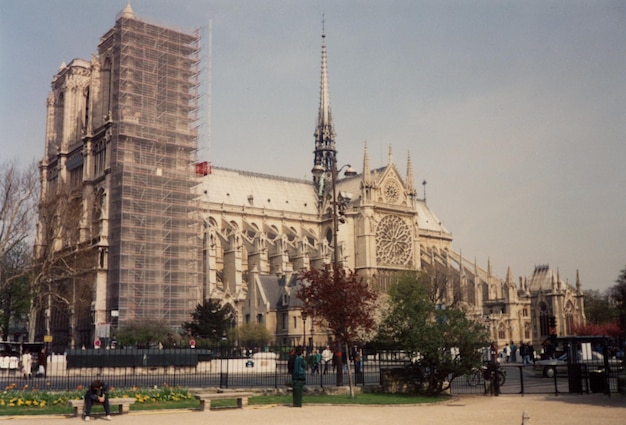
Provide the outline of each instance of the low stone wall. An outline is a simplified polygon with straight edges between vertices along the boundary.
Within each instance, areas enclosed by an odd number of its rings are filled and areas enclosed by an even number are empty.
[[[71,376],[94,375],[117,376],[158,374],[163,375],[202,373],[217,373],[228,371],[235,373],[271,373],[276,372],[278,356],[274,353],[256,353],[249,358],[223,359],[216,359],[205,361],[200,361],[194,366],[158,366],[154,367],[146,366],[124,367],[86,367],[68,368],[66,356],[54,354],[48,357],[47,376]]]

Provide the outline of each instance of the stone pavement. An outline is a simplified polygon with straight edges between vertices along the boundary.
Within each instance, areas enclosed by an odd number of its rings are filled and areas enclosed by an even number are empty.
[[[250,425],[255,424],[340,425],[352,423],[360,425],[391,424],[395,425],[416,424],[441,425],[521,425],[524,411],[529,418],[524,421],[524,425],[626,425],[626,397],[618,394],[609,397],[598,394],[587,395],[563,395],[501,396],[497,397],[469,396],[459,397],[438,404],[399,406],[355,406],[305,405],[301,408],[282,406],[250,406],[245,409],[225,409],[202,412],[186,410],[172,411],[132,412],[126,415],[113,415],[113,422],[106,422],[103,416],[96,416],[99,412],[96,406],[91,425],[156,425],[220,423],[226,425]],[[49,417],[0,417],[0,421],[9,420],[11,425],[78,425],[84,423],[80,418],[61,416]]]

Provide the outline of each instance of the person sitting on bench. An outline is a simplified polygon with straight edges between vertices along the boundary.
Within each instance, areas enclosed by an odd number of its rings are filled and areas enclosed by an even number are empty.
[[[85,395],[85,421],[89,421],[91,412],[92,405],[95,403],[103,404],[106,416],[106,420],[111,420],[110,411],[110,406],[108,394],[109,392],[109,386],[105,383],[100,380],[94,380],[91,385],[89,389]]]

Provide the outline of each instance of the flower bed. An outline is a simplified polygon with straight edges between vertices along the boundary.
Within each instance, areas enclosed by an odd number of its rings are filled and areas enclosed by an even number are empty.
[[[13,412],[17,409],[22,408],[43,408],[55,406],[67,406],[68,400],[83,398],[87,390],[80,385],[76,390],[63,392],[51,392],[40,389],[36,387],[30,388],[26,385],[18,388],[16,384],[11,384],[4,389],[0,395],[0,414],[4,413]],[[187,389],[172,387],[166,385],[162,387],[148,388],[140,388],[136,387],[123,389],[111,388],[109,395],[111,398],[118,397],[133,397],[137,400],[136,403],[144,404],[166,402],[174,402],[194,399]]]

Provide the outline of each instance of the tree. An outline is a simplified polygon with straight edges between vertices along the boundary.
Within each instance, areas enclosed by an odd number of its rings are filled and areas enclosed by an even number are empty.
[[[0,306],[2,310],[1,327],[6,338],[11,317],[16,318],[16,314],[20,314],[24,304],[30,302],[29,294],[23,290],[28,287],[31,255],[27,241],[33,234],[34,228],[33,224],[36,216],[36,206],[39,189],[38,167],[34,164],[24,170],[19,170],[15,162],[0,163]]]
[[[0,259],[0,271],[2,269],[3,283],[0,287],[0,327],[4,336],[8,336],[11,325],[26,318],[30,307],[30,275],[28,271],[30,267],[31,251],[28,245],[23,241],[18,244],[14,245],[10,251]]]
[[[376,323],[375,318],[377,295],[362,278],[353,271],[348,272],[342,267],[331,268],[328,264],[322,269],[313,269],[301,274],[299,279],[303,282],[296,295],[303,303],[302,312],[305,316],[312,317],[320,326],[326,326],[333,334],[336,342],[340,343],[347,362],[349,352],[348,347],[354,342],[365,339],[368,333],[374,330]],[[348,368],[350,395],[354,396],[352,377]],[[337,368],[337,379],[339,383],[342,372],[341,368]]]
[[[414,275],[407,274],[389,289],[389,304],[379,329],[379,340],[394,343],[410,354],[414,362],[412,370],[416,379],[424,385],[424,391],[430,395],[436,395],[449,388],[449,383],[456,377],[464,375],[481,364],[482,354],[480,349],[488,344],[488,338],[485,328],[479,323],[468,318],[463,311],[451,308],[439,311],[431,299],[431,278],[426,272],[418,272]]]
[[[271,335],[265,326],[259,323],[247,323],[239,327],[231,329],[228,333],[228,339],[233,343],[239,343],[239,345],[246,347],[261,347],[267,345],[272,338]]]
[[[12,252],[13,248],[31,236],[33,231],[33,222],[36,215],[36,205],[39,186],[38,169],[34,164],[22,171],[18,169],[16,163],[2,163],[0,167],[0,261]],[[2,270],[0,268],[0,282],[4,282],[2,275]]]
[[[622,330],[622,335],[626,336],[626,267],[621,270],[615,285],[609,289],[610,293],[610,300],[615,306],[621,330]]]
[[[610,290],[603,292],[596,290],[584,290],[585,310],[585,316],[588,323],[595,325],[602,325],[600,324],[615,322],[617,318],[617,312],[614,306],[611,305],[610,296]]]
[[[308,316],[314,318],[319,325],[326,326],[333,334],[336,341],[345,344],[349,344],[364,339],[366,335],[374,329],[376,324],[375,317],[377,293],[370,289],[367,283],[353,271],[348,272],[342,268],[331,269],[329,265],[322,269],[312,269],[302,274],[299,278],[303,282],[296,295],[303,303],[302,312]]]
[[[75,346],[75,334],[83,334],[83,345],[92,339],[89,331],[91,327],[91,307],[94,276],[96,272],[98,255],[93,252],[99,248],[81,238],[81,229],[94,223],[86,223],[82,199],[82,186],[48,181],[47,184],[54,187],[39,203],[39,219],[34,254],[31,291],[30,328],[29,334],[31,339],[36,336],[40,338],[43,331],[47,335],[55,334],[54,341],[60,348],[64,345]],[[67,341],[61,341],[61,336],[65,337]]]
[[[232,310],[227,306],[222,306],[219,300],[205,300],[202,304],[198,304],[195,310],[192,314],[192,322],[183,322],[182,327],[186,333],[196,338],[202,338],[207,339],[211,343],[219,342],[223,338],[232,327],[234,323],[234,316]]]
[[[171,329],[163,326],[163,324],[156,321],[145,319],[126,324],[118,328],[115,334],[117,341],[124,347],[134,346],[137,348],[150,348],[159,343],[165,348],[174,347],[180,344],[180,337],[174,333]]]

